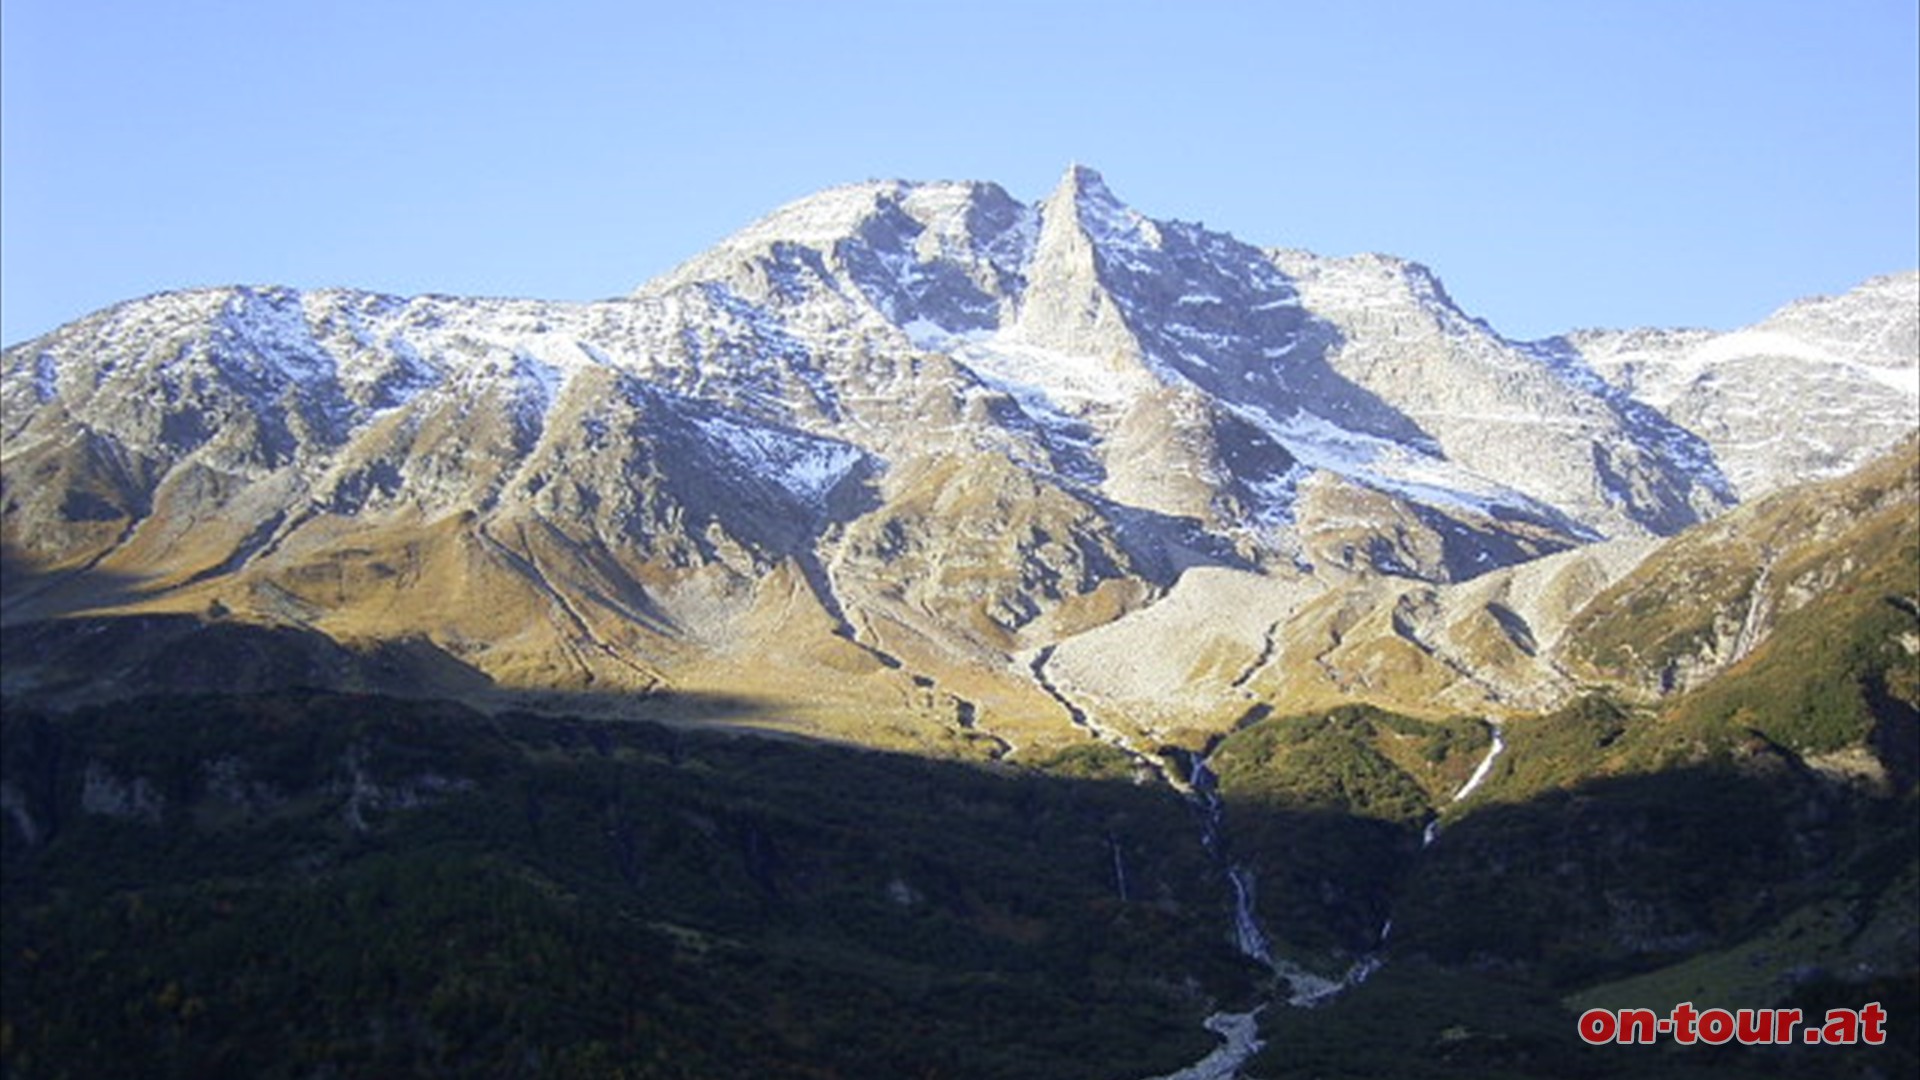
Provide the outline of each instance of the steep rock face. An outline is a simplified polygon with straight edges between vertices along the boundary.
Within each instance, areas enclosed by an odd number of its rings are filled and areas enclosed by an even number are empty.
[[[638,298],[670,294],[690,286],[723,283],[749,303],[791,313],[810,308],[847,319],[866,307],[894,326],[906,328],[918,322],[953,335],[998,326],[1019,293],[1039,222],[1035,210],[1017,203],[1002,189],[991,183],[912,183],[885,181],[834,188],[787,205],[635,293]],[[822,285],[838,292],[846,307],[820,306]]]
[[[1073,166],[1038,211],[1041,222],[1031,263],[1028,288],[1023,293],[1014,336],[1023,343],[1072,355],[1090,357],[1117,378],[1139,377],[1145,357],[1109,284],[1111,260],[1157,243],[1159,235],[1153,223],[1126,210],[1108,191],[1100,177],[1084,167]]]
[[[1051,195],[1032,208],[1017,207],[992,185],[875,183],[831,190],[787,206],[636,295],[669,299],[695,286],[749,308],[764,337],[833,344],[804,350],[831,369],[851,350],[898,354],[900,335],[913,347],[946,354],[984,390],[1008,395],[1007,426],[1026,425],[1065,474],[1124,504],[1194,518],[1225,532],[1266,533],[1265,546],[1296,550],[1274,527],[1292,524],[1298,480],[1313,472],[1330,472],[1447,514],[1502,511],[1552,526],[1570,543],[1599,531],[1665,532],[1716,508],[1711,464],[1679,445],[1597,455],[1574,480],[1591,488],[1657,492],[1668,501],[1628,522],[1609,512],[1566,514],[1567,484],[1532,481],[1537,497],[1446,453],[1407,414],[1415,395],[1393,385],[1361,386],[1326,360],[1341,331],[1304,305],[1293,280],[1264,253],[1229,236],[1182,223],[1154,221],[1125,206],[1094,171],[1076,165]],[[855,419],[881,395],[839,395]],[[1605,385],[1591,379],[1584,387],[1562,387],[1562,397],[1590,396]],[[842,374],[822,368],[824,382],[839,387]],[[1479,455],[1497,462],[1499,446]],[[1475,354],[1459,365],[1485,365]]]
[[[1723,509],[1733,501],[1705,443],[1653,410],[1639,405],[1598,378],[1575,354],[1510,342],[1458,309],[1432,272],[1418,264],[1379,255],[1328,259],[1284,250],[1273,257],[1298,283],[1307,306],[1329,319],[1338,336],[1327,356],[1339,373],[1396,404],[1452,461],[1561,509],[1592,529],[1610,535],[1666,535]]]

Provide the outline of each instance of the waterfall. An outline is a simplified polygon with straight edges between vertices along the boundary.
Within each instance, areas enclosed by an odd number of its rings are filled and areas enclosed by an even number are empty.
[[[1451,801],[1457,803],[1467,798],[1485,781],[1490,774],[1493,764],[1505,748],[1500,726],[1497,722],[1489,721],[1492,739],[1488,752],[1478,764],[1466,782],[1453,796]]]
[[[1255,882],[1250,868],[1228,860],[1222,837],[1224,802],[1218,791],[1217,778],[1207,765],[1204,756],[1192,757],[1189,798],[1200,812],[1202,845],[1208,854],[1221,868],[1233,892],[1235,941],[1240,953],[1270,968],[1274,966],[1270,945],[1258,923],[1255,911]]]
[[[1234,913],[1236,944],[1242,954],[1270,968],[1274,966],[1270,945],[1255,916],[1255,887],[1251,871],[1239,864],[1231,864],[1226,872],[1234,893],[1235,909]]]
[[[1385,966],[1384,952],[1390,938],[1394,922],[1390,916],[1385,919],[1376,936],[1375,944],[1373,950],[1356,960],[1342,980],[1341,990],[1360,985]]]
[[[1224,802],[1218,791],[1217,778],[1208,766],[1204,754],[1188,755],[1189,776],[1182,790],[1199,815],[1201,844],[1209,857],[1221,870],[1232,889],[1235,945],[1241,953],[1284,978],[1294,990],[1288,1001],[1293,1002],[1302,992],[1294,977],[1311,975],[1286,961],[1276,961],[1255,913],[1255,881],[1251,869],[1228,859],[1223,836]],[[1193,1066],[1154,1080],[1238,1080],[1240,1068],[1265,1046],[1258,1036],[1258,1015],[1264,1005],[1245,1013],[1215,1012],[1205,1022],[1205,1027],[1223,1039],[1220,1045]]]
[[[1130,901],[1123,850],[1116,837],[1109,832],[1107,839],[1111,854],[1116,891],[1119,899],[1124,903]]]
[[[1289,1006],[1308,1007],[1320,1004],[1367,977],[1383,963],[1375,953],[1362,958],[1342,979],[1329,979],[1284,958],[1274,957],[1270,941],[1259,923],[1256,911],[1256,880],[1251,868],[1230,858],[1224,838],[1224,801],[1218,790],[1218,778],[1208,766],[1204,753],[1190,756],[1190,773],[1186,787],[1187,797],[1199,813],[1201,845],[1226,878],[1232,892],[1235,947],[1243,954],[1273,972],[1286,988],[1284,1000]],[[1184,1070],[1155,1080],[1237,1080],[1240,1068],[1265,1046],[1258,1036],[1258,1015],[1265,1005],[1243,1013],[1215,1013],[1204,1024],[1224,1041],[1204,1059]]]
[[[1027,666],[1041,690],[1063,707],[1072,723],[1092,736],[1127,753],[1147,775],[1158,777],[1183,793],[1199,813],[1201,843],[1209,858],[1222,870],[1233,891],[1235,943],[1240,952],[1278,974],[1292,988],[1287,1000],[1296,1005],[1314,1003],[1344,988],[1348,984],[1324,979],[1287,961],[1276,961],[1255,913],[1255,883],[1251,868],[1227,860],[1223,835],[1224,802],[1217,789],[1217,780],[1201,753],[1188,756],[1191,775],[1184,784],[1118,732],[1105,728],[1055,685],[1046,671],[1055,651],[1051,645],[1036,651]],[[1204,1026],[1221,1038],[1222,1044],[1193,1066],[1157,1080],[1237,1080],[1240,1067],[1263,1048],[1256,1019],[1264,1005],[1245,1013],[1213,1013]],[[1107,834],[1116,891],[1123,902],[1129,900],[1124,853],[1117,837]]]
[[[1185,782],[1119,733],[1106,728],[1073,701],[1049,677],[1046,669],[1055,652],[1051,645],[1036,651],[1027,664],[1038,686],[1064,708],[1073,724],[1101,741],[1125,751],[1141,768],[1143,775],[1157,776],[1182,793],[1198,813],[1201,845],[1232,891],[1234,944],[1240,953],[1271,971],[1279,982],[1268,1001],[1247,1012],[1217,1012],[1204,1021],[1207,1029],[1220,1037],[1222,1044],[1193,1066],[1154,1080],[1238,1080],[1240,1068],[1265,1046],[1259,1037],[1258,1014],[1274,999],[1293,1007],[1315,1007],[1364,981],[1384,965],[1383,953],[1392,925],[1389,918],[1380,930],[1373,950],[1357,959],[1340,978],[1328,978],[1284,957],[1277,957],[1256,913],[1256,880],[1252,868],[1231,859],[1224,835],[1225,803],[1206,757],[1212,751],[1185,754],[1189,774]],[[1123,902],[1130,900],[1124,851],[1116,835],[1106,834],[1116,892]],[[1491,753],[1480,772],[1491,767]],[[1437,824],[1429,826],[1429,835],[1436,835]]]
[[[1205,753],[1190,756],[1190,775],[1184,790],[1199,814],[1202,846],[1226,878],[1233,892],[1235,944],[1242,954],[1270,969],[1285,988],[1283,1002],[1292,1007],[1315,1007],[1364,982],[1383,967],[1394,924],[1390,916],[1383,920],[1371,950],[1359,957],[1339,979],[1322,976],[1286,958],[1274,956],[1271,943],[1257,920],[1255,879],[1251,868],[1231,860],[1224,837],[1224,801],[1218,790],[1218,779],[1208,766]],[[1245,1013],[1216,1013],[1206,1021],[1207,1028],[1222,1037],[1222,1045],[1192,1067],[1156,1080],[1238,1080],[1240,1067],[1264,1047],[1258,1036],[1257,1016],[1264,1006]],[[1489,721],[1492,743],[1465,783],[1452,795],[1452,803],[1468,799],[1487,779],[1506,745],[1498,722]],[[1437,817],[1424,825],[1420,847],[1429,848],[1440,838],[1441,824]],[[1120,872],[1119,849],[1110,836],[1114,849],[1117,879]]]

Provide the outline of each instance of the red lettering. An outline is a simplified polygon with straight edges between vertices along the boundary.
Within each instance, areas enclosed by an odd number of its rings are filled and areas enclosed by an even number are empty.
[[[1737,1039],[1740,1045],[1792,1044],[1797,1030],[1805,1045],[1884,1045],[1887,1012],[1877,1000],[1858,1009],[1834,1008],[1827,1011],[1823,1020],[1808,1021],[1802,1010],[1789,1008],[1695,1009],[1691,1002],[1679,1002],[1665,1018],[1646,1008],[1588,1009],[1579,1016],[1576,1027],[1582,1040],[1591,1045],[1612,1043],[1649,1045],[1670,1034],[1679,1044],[1721,1046]]]
[[[1619,1012],[1617,1040],[1622,1043],[1636,1043],[1651,1044],[1656,1041],[1657,1021],[1655,1013],[1650,1009],[1624,1009]]]
[[[1613,1041],[1617,1031],[1617,1023],[1613,1013],[1605,1009],[1596,1008],[1588,1010],[1579,1017],[1578,1030],[1582,1039],[1589,1044],[1603,1044]]]
[[[1859,1012],[1863,1024],[1862,1041],[1870,1045],[1882,1045],[1885,1040],[1884,1024],[1886,1017],[1886,1013],[1879,1002],[1873,1002],[1864,1006]]]
[[[1675,1041],[1684,1045],[1693,1043],[1696,1038],[1695,1025],[1697,1014],[1689,1002],[1682,1002],[1674,1007],[1672,1014]]]
[[[1740,1009],[1737,1013],[1737,1040],[1744,1045],[1762,1044],[1771,1041],[1771,1034],[1773,1026],[1770,1022],[1770,1010]]]
[[[1859,1032],[1859,1019],[1852,1009],[1835,1008],[1828,1011],[1827,1018],[1822,1030],[1821,1042],[1831,1044],[1852,1044],[1857,1040]]]

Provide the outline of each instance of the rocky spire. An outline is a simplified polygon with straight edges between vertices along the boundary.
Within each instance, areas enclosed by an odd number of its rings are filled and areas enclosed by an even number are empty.
[[[1018,336],[1032,344],[1075,354],[1099,357],[1117,370],[1136,370],[1142,361],[1142,348],[1102,277],[1098,240],[1108,222],[1126,217],[1127,212],[1094,169],[1076,164],[1070,166],[1053,192],[1040,205],[1041,229],[1027,274],[1028,284],[1017,328]]]

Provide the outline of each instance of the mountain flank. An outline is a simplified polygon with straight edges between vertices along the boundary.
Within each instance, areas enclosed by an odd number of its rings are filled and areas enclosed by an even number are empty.
[[[8,691],[79,701],[133,692],[282,682],[287,664],[314,685],[665,718],[703,718],[674,701],[751,700],[788,730],[945,754],[1017,754],[1086,737],[1076,712],[1112,729],[1195,744],[1259,704],[1365,701],[1428,712],[1554,708],[1601,669],[1560,663],[1562,625],[1660,541],[1801,478],[1842,473],[1895,446],[1914,426],[1916,274],[1877,279],[1844,296],[1794,303],[1759,326],[1729,334],[1649,330],[1513,342],[1459,309],[1427,267],[1382,255],[1330,259],[1138,213],[1079,165],[1045,199],[1026,205],[991,183],[874,182],[832,189],[788,205],[627,297],[588,305],[232,287],[134,300],[7,350],[0,368],[4,622],[29,644],[7,668]],[[54,662],[75,620],[146,619],[76,671]],[[213,668],[153,659],[205,637],[267,641]],[[1775,414],[1794,425],[1761,438]]]

